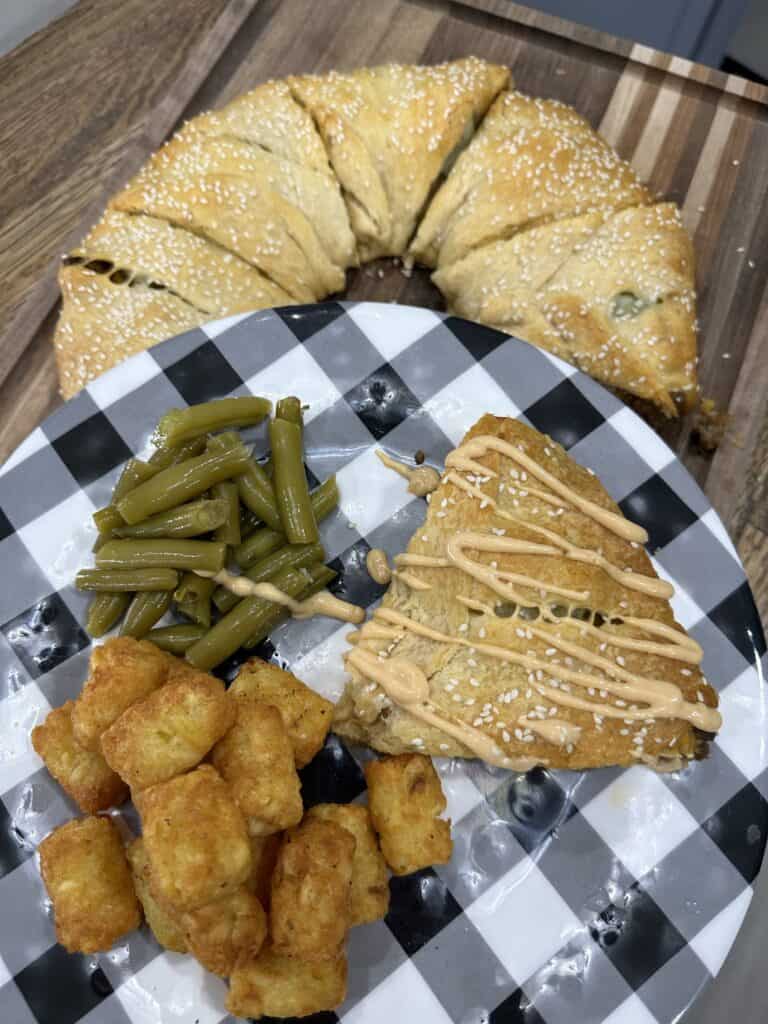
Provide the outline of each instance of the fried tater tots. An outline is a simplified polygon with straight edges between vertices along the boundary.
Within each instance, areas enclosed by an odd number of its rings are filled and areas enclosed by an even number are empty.
[[[309,819],[286,833],[279,852],[271,883],[270,930],[273,946],[276,952],[308,961],[335,959],[340,951],[350,924],[350,898],[355,839],[349,832],[331,821]]]
[[[450,821],[438,817],[447,805],[439,779],[430,758],[417,754],[403,754],[367,762],[364,766],[372,822],[380,840],[382,851],[393,873],[397,875],[408,874],[428,866],[449,862],[452,852]]]
[[[166,685],[128,708],[102,736],[102,750],[108,763],[131,787],[134,792],[167,780],[197,765],[219,738],[223,736],[234,720],[234,709],[221,681],[209,675],[193,672]]]
[[[181,953],[187,952],[187,944],[181,927],[174,916],[162,907],[152,895],[150,887],[150,867],[143,839],[138,838],[126,847],[126,855],[132,872],[135,890],[143,909],[146,922],[158,943],[169,950]]]
[[[208,765],[203,765],[190,772],[136,793],[133,797],[142,820],[143,836],[151,871],[150,882],[152,894],[165,906],[174,911],[192,910],[226,896],[245,882],[251,872],[251,855],[245,821],[226,784],[215,769]]]
[[[303,812],[299,780],[295,766],[292,748],[280,714],[276,708],[242,695],[228,696],[236,715],[234,725],[212,750],[212,763],[229,784],[235,799],[246,818],[251,835],[264,835],[283,830],[299,822]]]
[[[249,836],[252,858],[252,867],[250,876],[246,884],[256,895],[263,907],[268,908],[270,899],[271,880],[282,839],[281,834],[275,833],[267,836]]]
[[[69,952],[92,953],[109,949],[119,937],[140,926],[141,914],[119,832],[110,818],[92,816],[70,821],[57,828],[39,846],[42,877],[53,904],[57,939]]]
[[[207,970],[227,978],[238,964],[256,957],[264,943],[267,933],[267,917],[261,903],[252,891],[245,887],[241,887],[229,896],[182,915],[181,921],[191,953]]]
[[[265,947],[256,959],[241,964],[232,972],[226,1008],[233,1016],[257,1019],[265,1015],[274,1018],[300,1017],[331,1010],[341,1004],[346,997],[347,977],[347,960],[343,953],[332,959],[310,963],[277,954],[272,947]]]
[[[356,843],[352,871],[351,894],[351,926],[383,919],[389,908],[389,890],[387,865],[379,847],[368,807],[357,804],[318,804],[307,812],[307,819],[331,821],[345,829],[355,837]]]
[[[297,769],[306,766],[323,746],[330,727],[333,713],[333,704],[312,690],[291,673],[257,658],[251,658],[241,669],[231,688],[232,693],[248,695],[278,708],[280,712],[292,743]]]
[[[99,752],[86,750],[75,739],[72,723],[73,700],[50,712],[44,722],[33,729],[31,736],[32,745],[45,764],[50,773],[84,813],[92,813],[122,804],[128,796],[128,788],[115,772],[111,769]]]
[[[144,698],[162,685],[166,678],[168,666],[166,655],[149,642],[136,640],[130,637],[117,637],[94,649],[90,661],[89,675],[75,704],[72,716],[74,735],[80,745],[90,750],[99,750],[101,734],[133,703]]]

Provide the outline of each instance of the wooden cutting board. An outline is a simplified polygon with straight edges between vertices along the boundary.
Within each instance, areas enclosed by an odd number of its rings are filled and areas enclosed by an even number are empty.
[[[701,379],[703,392],[731,413],[729,432],[714,457],[701,454],[691,443],[691,420],[658,427],[704,488],[739,546],[765,617],[768,611],[768,191],[768,88],[578,26],[502,0],[322,0],[177,0],[172,4],[127,0],[118,5],[83,0],[70,12],[0,62],[0,461],[59,403],[50,341],[56,313],[55,271],[61,254],[85,233],[109,197],[183,119],[224,102],[271,76],[395,61],[430,63],[472,54],[510,65],[518,89],[570,103],[593,123],[659,194],[679,202],[695,241],[701,327]],[[389,260],[350,275],[347,297],[439,306],[439,296],[422,272],[407,278]]]

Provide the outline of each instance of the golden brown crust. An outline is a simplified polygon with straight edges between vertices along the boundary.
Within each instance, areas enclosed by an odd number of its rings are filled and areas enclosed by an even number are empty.
[[[114,284],[105,274],[98,274],[77,265],[62,266],[58,278],[62,296],[62,309],[53,340],[62,395],[66,398],[72,397],[90,381],[125,359],[167,338],[198,326],[210,318],[169,291],[151,288],[144,284]]]
[[[509,78],[508,69],[472,58],[432,67],[390,65],[288,79],[294,95],[311,113],[324,139],[333,168],[344,190],[350,218],[363,260],[402,254],[412,234],[420,212],[447,159],[461,142],[465,128],[477,122]]]
[[[292,744],[297,769],[307,765],[323,746],[330,727],[333,713],[333,704],[312,690],[291,673],[275,665],[253,657],[240,669],[229,693],[247,695],[278,708]]]
[[[283,830],[300,822],[303,811],[299,779],[296,771],[291,743],[278,709],[253,699],[246,694],[234,694],[230,691],[227,698],[234,716],[234,724],[212,750],[212,763],[229,785],[234,798],[247,820],[249,833],[253,835],[266,835]]]
[[[246,887],[242,887],[227,897],[182,915],[181,921],[191,953],[208,971],[227,978],[239,964],[256,958],[267,936],[267,918],[263,908],[255,894]]]
[[[616,686],[633,679],[671,682],[688,705],[717,707],[717,698],[694,661],[679,660],[676,648],[652,645],[661,638],[625,620],[647,620],[684,637],[667,599],[631,588],[592,562],[555,555],[556,548],[548,554],[472,550],[469,554],[474,563],[535,581],[535,587],[519,584],[524,601],[510,604],[480,580],[456,567],[409,567],[409,571],[432,589],[416,591],[396,576],[383,600],[382,607],[464,642],[460,645],[429,639],[407,628],[384,640],[364,633],[357,647],[415,663],[427,675],[430,701],[440,713],[478,730],[513,760],[577,769],[614,764],[648,763],[660,769],[701,754],[700,736],[687,717],[641,717],[629,721],[618,704],[607,715],[604,708],[615,700],[596,683],[581,687],[575,679],[565,683],[595,705],[577,709],[540,692],[553,678],[560,686],[564,673],[596,673]],[[642,545],[622,538],[566,501],[545,502],[546,488],[492,448],[479,458],[486,472],[447,477],[432,497],[425,522],[407,546],[409,554],[444,557],[448,538],[461,531],[542,544],[541,528],[583,550],[600,551],[612,566],[656,581],[656,572]],[[380,688],[355,669],[343,699],[337,706],[334,731],[392,754],[416,749],[439,756],[474,756],[463,743],[390,702]],[[521,422],[490,416],[483,417],[466,437],[490,436],[515,445],[579,496],[608,511],[622,515],[597,478],[571,460],[559,445]],[[581,730],[577,742],[554,743],[538,733],[542,716]],[[480,496],[471,496],[456,483],[469,475],[477,477]],[[597,668],[560,645],[571,644],[599,662]],[[486,645],[509,651],[512,661],[482,650]],[[584,601],[562,596],[562,590],[589,596]],[[519,660],[529,658],[539,666],[535,671]],[[459,598],[476,604],[472,611]],[[583,624],[584,608],[592,620]],[[631,697],[624,699],[630,715]]]
[[[239,888],[251,874],[251,857],[245,821],[220,775],[210,765],[203,765],[190,772],[135,794],[134,801],[141,817],[144,841],[151,868],[151,889],[155,898],[170,910],[180,912],[194,909],[224,897]]]
[[[31,741],[34,749],[43,760],[49,772],[84,813],[92,813],[122,804],[128,796],[128,787],[110,767],[99,752],[86,750],[75,739],[72,723],[73,701],[69,701],[49,713],[44,723],[34,728],[31,735]]]
[[[149,642],[135,640],[129,637],[115,637],[92,650],[88,677],[72,711],[73,734],[80,745],[89,750],[99,750],[101,736],[125,710],[160,687],[165,681],[169,664],[166,655]]]
[[[387,863],[379,847],[368,806],[356,804],[318,804],[311,808],[306,815],[307,820],[322,820],[334,822],[354,836],[356,843],[353,861],[350,903],[350,925],[354,926],[384,918],[389,910],[389,889]]]
[[[89,817],[70,821],[58,828],[41,843],[39,848],[42,877],[54,907],[57,940],[70,952],[92,953],[109,949],[119,937],[139,926],[141,915],[118,829],[108,817]]]
[[[235,716],[233,707],[220,680],[201,672],[191,672],[189,677],[170,682],[126,710],[101,737],[102,750],[107,762],[135,792],[169,779],[197,765],[231,726]]]
[[[265,1016],[280,1018],[295,1018],[332,1010],[343,1002],[346,996],[347,978],[347,959],[342,953],[337,958],[314,962],[304,962],[295,958],[280,955],[268,946],[263,949],[259,957],[236,968],[231,977],[226,1009],[235,1016],[256,1019]]]
[[[72,252],[71,259],[83,260],[86,269],[103,269],[111,282],[124,279],[125,285],[134,287],[143,282],[162,286],[201,312],[213,317],[230,315],[272,306],[290,304],[291,296],[246,262],[202,237],[155,217],[107,210],[101,220]]]
[[[409,251],[413,259],[428,266],[446,267],[476,248],[504,238],[547,220],[593,212],[606,212],[650,202],[650,195],[630,168],[573,109],[557,101],[532,98],[517,92],[504,92],[494,103],[466,151],[459,157],[448,178],[430,204]]]
[[[350,898],[355,839],[350,832],[330,821],[307,819],[298,827],[287,832],[279,852],[271,884],[270,921],[270,936],[275,952],[305,961],[334,960],[339,956],[350,924]]]
[[[126,847],[126,854],[131,870],[136,894],[142,906],[146,922],[158,943],[166,949],[180,953],[186,953],[188,949],[184,933],[175,915],[162,906],[153,896],[150,885],[150,877],[151,871],[143,839],[137,838]]]
[[[429,758],[418,754],[404,754],[398,756],[369,761],[364,766],[372,824],[379,836],[384,857],[395,875],[405,875],[435,864],[448,863],[452,853],[452,842],[450,834],[450,821],[439,817],[446,807],[446,802],[438,776]]]

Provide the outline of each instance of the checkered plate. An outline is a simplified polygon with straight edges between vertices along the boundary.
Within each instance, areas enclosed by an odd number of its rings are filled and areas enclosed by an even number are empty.
[[[723,526],[694,482],[650,428],[592,380],[539,350],[477,325],[433,312],[390,305],[332,303],[228,319],[170,340],[105,374],[33,432],[0,473],[0,729],[0,1020],[5,1024],[212,1024],[223,1019],[224,984],[188,958],[161,952],[144,930],[97,957],[70,956],[57,944],[34,853],[38,841],[74,812],[28,744],[31,727],[81,688],[89,653],[83,626],[86,601],[70,583],[93,542],[89,513],[106,502],[124,459],[146,447],[150,425],[164,409],[226,395],[298,393],[310,404],[306,428],[308,470],[318,478],[338,473],[342,508],[321,529],[342,595],[370,607],[382,593],[365,572],[365,555],[372,545],[399,552],[424,514],[424,502],[409,495],[401,478],[382,471],[373,453],[377,443],[402,456],[422,448],[436,464],[484,411],[519,417],[561,442],[578,461],[594,469],[628,516],[647,528],[657,571],[676,585],[675,612],[705,651],[704,669],[720,695],[725,724],[707,760],[667,776],[644,769],[509,774],[470,762],[439,763],[454,825],[455,853],[450,865],[392,881],[392,908],[386,920],[357,929],[350,938],[350,994],[340,1011],[313,1020],[351,1024],[481,1024],[650,1024],[675,1020],[722,964],[749,904],[768,829],[768,748],[761,664],[767,650],[749,586]],[[281,626],[259,653],[283,661],[325,694],[339,695],[344,626],[320,619]],[[357,800],[364,791],[360,751],[349,751],[334,737],[302,776],[305,802]]]

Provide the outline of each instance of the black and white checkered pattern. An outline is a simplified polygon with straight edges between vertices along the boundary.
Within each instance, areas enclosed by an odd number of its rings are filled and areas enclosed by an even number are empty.
[[[350,936],[350,993],[342,1010],[312,1018],[319,1024],[447,1023],[644,1024],[674,1020],[722,964],[750,901],[768,830],[768,749],[761,663],[767,650],[753,600],[734,548],[706,499],[666,446],[641,420],[593,381],[536,349],[476,325],[425,310],[383,305],[327,304],[233,318],[195,330],[135,357],[95,382],[37,429],[6,464],[0,477],[0,1007],[2,1024],[153,1024],[185,1021],[212,1024],[223,1018],[224,985],[189,958],[161,952],[146,931],[135,933],[107,954],[91,958],[68,955],[55,943],[51,915],[33,854],[38,841],[76,810],[44,771],[28,740],[32,726],[82,687],[89,651],[82,625],[86,600],[70,584],[91,546],[90,512],[106,502],[123,460],[146,446],[150,426],[164,409],[228,394],[299,395],[310,405],[306,428],[308,470],[318,478],[338,473],[342,508],[321,530],[343,594],[369,607],[381,594],[363,565],[370,546],[400,551],[425,512],[423,502],[409,495],[401,478],[383,472],[373,453],[376,443],[405,456],[420,448],[437,464],[484,411],[520,417],[564,444],[574,458],[595,470],[629,517],[647,527],[657,570],[676,585],[675,614],[705,650],[704,669],[720,693],[725,724],[707,760],[674,775],[658,775],[642,767],[575,773],[535,770],[524,777],[460,761],[439,764],[454,825],[455,853],[450,865],[392,881],[392,908],[386,920],[359,928]],[[341,692],[344,625],[320,619],[281,626],[259,652],[288,664],[305,680],[332,698]],[[302,776],[306,802],[354,800],[365,790],[358,759],[334,737]]]

